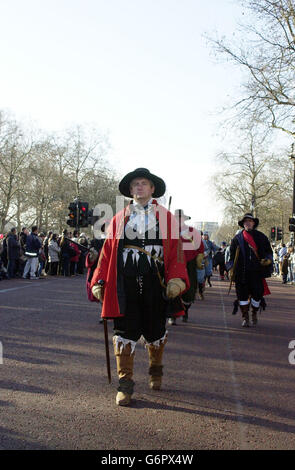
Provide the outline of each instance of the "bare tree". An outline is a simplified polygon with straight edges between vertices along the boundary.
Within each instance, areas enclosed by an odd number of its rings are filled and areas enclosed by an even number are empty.
[[[31,144],[30,139],[27,139],[22,130],[15,120],[3,112],[0,112],[0,230],[3,231],[7,222],[15,218],[16,213],[13,207],[13,203],[19,188],[17,182],[24,168],[28,165],[29,157],[31,150]]]
[[[295,138],[295,96],[294,92],[295,50],[295,9],[293,0],[243,0],[242,4],[246,9],[247,13],[243,18],[250,18],[251,24],[242,23],[240,39],[235,36],[235,42],[223,39],[209,39],[218,54],[232,61],[246,71],[247,78],[243,85],[243,97],[234,103],[234,119],[240,123],[244,117],[246,123],[250,121],[274,129],[278,129]]]
[[[265,216],[268,210],[268,202],[275,188],[279,187],[280,181],[278,174],[272,173],[272,165],[277,162],[277,157],[268,153],[263,147],[264,141],[260,139],[250,130],[247,135],[247,137],[237,152],[228,153],[223,152],[217,156],[219,171],[214,175],[213,182],[217,196],[225,205],[225,215],[230,222],[236,220],[242,213],[251,212],[257,217],[262,210]]]
[[[16,224],[19,232],[22,226],[36,224],[44,231],[54,229],[60,232],[64,228],[66,223],[69,203],[75,196],[79,196],[89,203],[90,208],[102,201],[115,206],[115,199],[118,192],[118,181],[107,159],[107,152],[109,147],[108,138],[89,128],[78,126],[64,132],[60,135],[55,134],[51,135],[32,129],[25,129],[17,123],[15,119],[0,111],[0,228],[2,232],[7,222],[11,221]]]
[[[106,169],[106,163],[105,158],[108,148],[108,143],[107,138],[99,133],[94,129],[84,128],[81,126],[77,126],[66,131],[65,135],[60,140],[59,144],[64,150],[63,158],[66,163],[66,167],[65,171],[67,175],[75,185],[76,196],[79,197],[83,189],[87,184],[87,182],[93,173],[96,173],[99,169],[103,174]]]

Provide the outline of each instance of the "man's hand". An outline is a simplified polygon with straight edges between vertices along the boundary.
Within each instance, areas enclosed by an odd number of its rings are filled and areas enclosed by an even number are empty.
[[[92,288],[92,292],[93,296],[99,300],[99,301],[103,302],[103,294],[104,286],[102,285],[95,284]]]
[[[260,264],[264,267],[271,265],[272,261],[269,259],[261,259]]]
[[[205,266],[203,266],[204,255],[203,253],[199,253],[196,258],[196,263],[197,269],[201,269]]]
[[[169,280],[167,285],[166,292],[167,297],[171,299],[175,298],[179,295],[185,290],[186,286],[185,282],[181,279],[179,278],[175,278]]]

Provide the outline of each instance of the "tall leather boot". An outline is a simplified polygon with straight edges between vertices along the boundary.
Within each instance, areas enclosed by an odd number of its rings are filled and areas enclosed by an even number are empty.
[[[131,354],[131,344],[129,343],[123,347],[122,343],[118,343],[118,346],[116,346],[116,342],[113,337],[114,351],[116,357],[117,367],[117,371],[119,379],[119,385],[117,389],[118,391],[116,398],[116,404],[120,406],[127,406],[130,404],[132,393],[133,395],[134,381],[132,380],[133,372],[133,365],[135,352]]]
[[[242,313],[242,319],[243,317],[242,326],[245,327],[249,327],[249,304],[245,305],[240,305],[240,309]]]
[[[260,307],[254,307],[252,304],[252,324],[253,326],[257,325],[258,322],[257,315],[259,308]]]
[[[153,345],[148,345],[149,363],[150,387],[151,389],[156,390],[160,390],[161,388],[163,372],[162,358],[165,345],[167,342],[167,336],[160,344],[159,346]]]

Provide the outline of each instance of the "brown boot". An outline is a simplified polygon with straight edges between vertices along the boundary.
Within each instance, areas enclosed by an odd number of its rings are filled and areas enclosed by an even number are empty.
[[[240,309],[242,313],[242,317],[243,319],[242,326],[245,327],[249,327],[249,304],[245,305],[240,305]]]
[[[159,346],[153,345],[148,345],[149,362],[150,388],[153,390],[160,390],[161,388],[163,372],[162,358],[165,345],[167,342],[167,336],[160,344]]]
[[[131,399],[131,395],[133,394],[134,382],[132,379],[133,371],[134,353],[131,354],[131,344],[129,343],[123,347],[123,343],[119,343],[116,347],[116,342],[113,337],[114,351],[116,357],[117,367],[117,371],[119,379],[119,383],[118,392],[116,398],[116,404],[120,406],[129,406]]]
[[[254,307],[252,304],[252,324],[253,326],[257,325],[258,322],[257,315],[259,308],[260,307]]]

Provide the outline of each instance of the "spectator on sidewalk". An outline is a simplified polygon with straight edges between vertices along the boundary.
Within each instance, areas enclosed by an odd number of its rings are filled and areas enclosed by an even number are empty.
[[[41,232],[41,233],[38,234],[38,237],[41,243],[41,247],[39,251],[39,257],[38,255],[39,260],[38,275],[40,277],[45,277],[46,275],[45,271],[42,273],[43,270],[45,270],[45,266],[47,259],[46,261],[46,256],[44,250],[44,246],[45,234]]]
[[[41,247],[41,243],[38,237],[38,227],[33,225],[31,232],[27,237],[26,244],[26,249],[25,256],[28,258],[25,266],[23,274],[23,278],[26,279],[29,273],[30,275],[30,279],[34,280],[39,278],[36,274],[38,268],[38,264],[39,260],[38,259],[39,251]]]
[[[71,246],[70,247],[70,242],[68,238],[68,233],[67,229],[64,229],[63,232],[60,242],[61,254],[61,270],[60,272],[62,276],[69,276],[70,274],[70,259],[75,253]]]
[[[16,232],[16,228],[12,228],[8,234],[7,239],[7,258],[8,262],[7,267],[7,274],[9,279],[16,277],[16,269],[20,254],[20,246],[17,237]]]
[[[287,248],[285,244],[282,244],[280,249],[279,250],[278,255],[279,259],[280,275],[283,275],[282,269],[284,258],[287,253]]]
[[[49,258],[48,251],[48,247],[50,238],[53,232],[48,230],[47,235],[44,240],[43,245],[44,253],[46,258],[45,265],[45,273],[47,274],[49,271],[49,261],[48,256]]]
[[[85,264],[87,250],[85,250],[81,249],[81,253],[80,254],[78,263],[77,268],[77,273],[80,274],[84,274]],[[88,248],[88,241],[87,237],[85,233],[81,233],[81,234],[78,240],[78,243],[86,248]]]
[[[7,238],[9,234],[9,232],[5,234],[4,234],[3,238],[2,247],[1,257],[3,264],[4,268],[7,269],[8,260],[7,256]]]
[[[70,258],[70,275],[73,276],[77,275],[77,267],[79,260],[81,251],[79,250],[78,246],[74,243],[70,243],[71,248],[75,251],[75,255]]]
[[[27,237],[29,234],[29,232],[27,228],[25,227],[23,227],[19,235],[20,246],[22,251],[25,252],[26,248],[26,243]]]
[[[48,274],[55,276],[57,275],[59,260],[59,256],[61,249],[58,245],[57,238],[57,234],[53,233],[50,237],[48,245],[48,257],[49,267]]]

